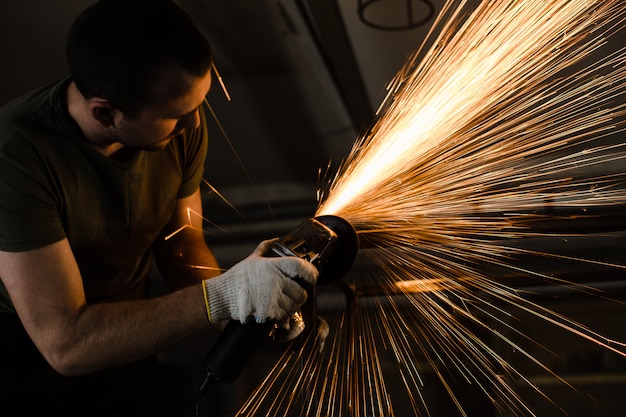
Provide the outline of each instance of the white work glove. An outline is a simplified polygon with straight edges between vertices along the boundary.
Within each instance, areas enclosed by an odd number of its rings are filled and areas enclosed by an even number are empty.
[[[271,248],[276,239],[261,242],[252,254],[221,275],[203,281],[205,292],[205,298],[209,320],[215,323],[227,319],[233,319],[245,323],[252,317],[258,322],[273,320],[288,322],[287,318],[294,314],[306,300],[307,296],[305,291],[294,279],[298,278],[312,284],[316,282],[318,275],[318,271],[311,263],[296,257],[263,257]]]

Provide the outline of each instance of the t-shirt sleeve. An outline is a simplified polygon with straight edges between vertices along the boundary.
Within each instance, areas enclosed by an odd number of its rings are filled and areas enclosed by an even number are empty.
[[[12,147],[11,144],[17,142],[9,142],[4,145],[0,154],[0,250],[17,252],[38,248],[61,240],[66,236],[59,213],[59,202],[55,195],[54,177],[46,171],[45,165],[37,165],[39,155],[32,145],[28,146]]]
[[[184,157],[182,163],[182,183],[178,194],[178,198],[183,198],[192,194],[199,186],[204,174],[204,168],[208,145],[208,134],[205,114],[202,108],[200,110],[200,127],[189,133],[185,142]]]

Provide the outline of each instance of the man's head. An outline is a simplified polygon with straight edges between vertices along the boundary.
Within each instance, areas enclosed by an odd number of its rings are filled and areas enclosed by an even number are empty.
[[[100,0],[80,14],[70,30],[67,43],[67,57],[71,75],[78,89],[85,98],[97,97],[105,100],[129,117],[137,116],[143,108],[163,99],[163,94],[174,95],[183,93],[174,82],[167,86],[162,85],[163,78],[175,73],[190,77],[202,78],[209,72],[212,62],[210,45],[193,21],[182,9],[170,0]]]

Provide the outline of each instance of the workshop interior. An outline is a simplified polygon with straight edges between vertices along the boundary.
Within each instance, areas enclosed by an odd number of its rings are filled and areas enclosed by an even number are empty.
[[[208,96],[209,148],[202,191],[207,241],[224,269],[247,256],[261,240],[292,235],[303,223],[308,227],[317,223],[320,192],[348,155],[359,137],[369,131],[387,94],[389,83],[426,38],[445,0],[390,0],[177,0],[193,16],[213,46],[215,67],[223,86],[215,81]],[[540,251],[554,249],[555,241],[568,244],[559,247],[559,258],[536,257],[529,253],[516,259],[518,271],[539,271],[593,290],[581,291],[566,285],[543,285],[521,273],[508,282],[545,308],[569,318],[606,337],[609,348],[626,342],[626,201],[603,208],[587,207],[592,216],[577,220],[576,211],[553,213],[547,200],[542,225],[553,238],[521,240],[520,247]],[[555,332],[534,314],[509,316],[504,306],[499,317],[487,318],[483,323],[509,324],[508,331],[524,334],[545,367],[568,380],[564,383],[549,372],[523,372],[519,377],[530,382],[519,391],[537,416],[614,416],[626,413],[626,357],[572,333]],[[415,402],[427,404],[430,415],[437,417],[513,415],[499,408],[481,388],[464,380],[463,372],[453,373],[444,385],[432,366],[432,357],[421,357],[417,351],[411,359],[423,381],[411,382],[395,366],[399,360],[380,329],[376,349],[361,351],[356,338],[328,338],[320,367],[337,366],[333,375],[338,373],[355,385],[353,398],[337,398],[337,409],[311,412],[300,408],[297,415],[362,416],[388,416],[384,398],[373,394],[384,381],[386,393],[405,393],[392,399],[396,416],[414,415]],[[2,50],[0,105],[29,89],[65,76],[64,39],[72,21],[91,1],[65,0],[23,0],[0,4]],[[340,255],[348,264],[339,266],[340,276],[317,286],[315,311],[331,328],[350,327],[356,309],[360,319],[408,307],[382,291],[356,297],[350,287],[372,259],[364,256],[353,263],[353,256],[366,254],[368,249],[339,218],[339,226],[331,218],[330,235],[339,230],[339,239],[352,239],[346,247],[315,250],[325,260]],[[261,385],[281,384],[266,379],[286,348],[262,346],[246,353],[243,368],[227,381],[214,381],[202,395],[200,416],[261,415],[251,411],[237,413],[253,394],[280,397],[286,393],[258,390]],[[192,377],[197,374],[198,390],[207,371],[202,366],[208,352],[220,335],[219,329],[210,329],[166,351],[163,358]],[[350,366],[373,363],[359,357],[374,353],[383,379],[371,381]],[[626,30],[620,30],[589,61],[626,47]],[[356,359],[347,366],[332,360],[331,349],[356,350]],[[478,328],[477,333],[485,333],[486,345],[501,348],[502,340]],[[360,414],[350,401],[377,402]],[[622,159],[610,167],[612,174],[626,172],[626,162]],[[516,350],[508,344],[502,357],[516,362]],[[617,132],[607,140],[623,145],[625,132]],[[591,264],[567,261],[581,256],[599,260]],[[279,253],[278,256],[303,256],[310,260],[310,253]],[[380,317],[370,323],[374,334],[383,321]],[[158,275],[154,277],[154,293],[162,290]],[[420,333],[418,322],[412,327],[400,331]],[[465,415],[459,412],[456,401],[463,404]],[[188,403],[184,416],[197,405]]]

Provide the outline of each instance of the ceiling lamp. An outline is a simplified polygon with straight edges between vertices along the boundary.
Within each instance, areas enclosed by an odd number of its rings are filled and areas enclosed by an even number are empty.
[[[422,25],[428,21],[434,13],[434,5],[428,0],[358,0],[358,5],[357,9],[360,20],[366,25],[377,29],[389,31],[398,31],[411,29]]]

